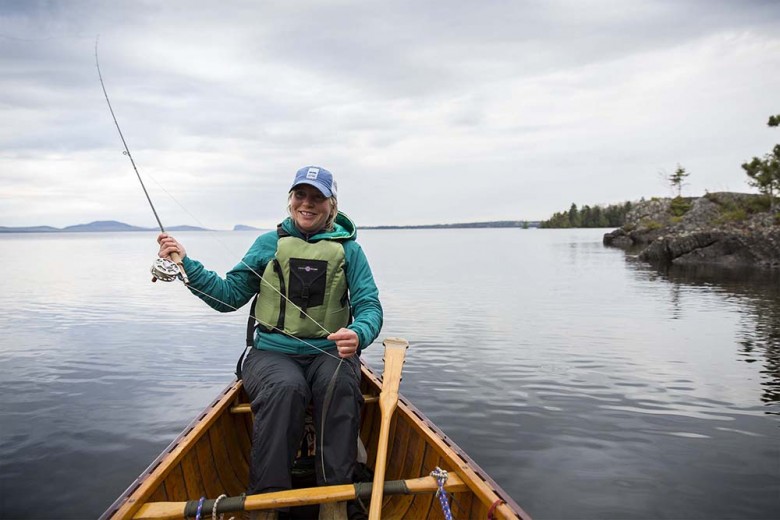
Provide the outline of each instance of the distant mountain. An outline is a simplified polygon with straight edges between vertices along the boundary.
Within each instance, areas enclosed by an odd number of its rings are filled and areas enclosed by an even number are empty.
[[[183,225],[176,226],[168,227],[167,226],[166,231],[210,231],[209,229],[195,226]]]
[[[96,221],[85,224],[72,225],[61,229],[49,226],[9,227],[0,226],[0,233],[41,233],[64,232],[120,232],[143,231],[153,231],[157,228],[147,228],[129,225],[118,221]],[[202,231],[207,229],[193,226],[181,225],[168,228],[171,231]]]
[[[41,226],[19,227],[10,227],[0,226],[0,233],[34,233],[57,232],[62,230],[49,226]]]
[[[246,231],[254,230],[258,230],[262,229],[246,225],[238,224],[234,226],[233,230],[236,231]]]
[[[150,228],[144,228],[130,225],[116,221],[96,221],[86,224],[81,224],[68,226],[62,229],[63,232],[106,232],[129,231],[150,231]]]

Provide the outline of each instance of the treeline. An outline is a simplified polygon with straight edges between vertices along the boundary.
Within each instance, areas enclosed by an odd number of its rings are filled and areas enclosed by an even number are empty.
[[[516,228],[520,227],[525,228],[538,226],[538,222],[526,221],[490,221],[486,222],[472,222],[464,223],[442,224],[410,225],[392,225],[370,226],[361,226],[361,229],[376,229],[380,230],[395,229],[458,229],[463,228],[467,229],[474,228]]]
[[[555,213],[549,220],[541,221],[539,227],[544,228],[587,228],[620,227],[624,224],[626,216],[632,207],[632,202],[627,202],[617,205],[609,205],[605,207],[584,205],[580,210],[574,202],[568,211]]]

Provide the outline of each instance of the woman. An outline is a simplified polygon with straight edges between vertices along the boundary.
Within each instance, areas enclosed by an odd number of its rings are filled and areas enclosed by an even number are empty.
[[[338,211],[336,183],[328,169],[312,166],[298,169],[288,197],[289,218],[280,223],[277,230],[259,236],[241,261],[223,279],[186,254],[185,248],[171,236],[164,233],[158,236],[159,256],[165,258],[178,251],[190,281],[188,288],[215,309],[224,313],[241,307],[258,294],[252,313],[258,324],[254,337],[254,345],[243,363],[242,376],[255,415],[248,494],[291,489],[291,469],[303,436],[306,409],[311,401],[317,437],[316,478],[319,485],[350,484],[356,466],[360,407],[363,401],[359,386],[360,376],[359,354],[378,336],[383,318],[378,292],[366,257],[356,241],[356,228],[348,217]],[[321,517],[346,518],[345,503],[321,507]],[[265,518],[276,518],[276,512],[267,512]]]

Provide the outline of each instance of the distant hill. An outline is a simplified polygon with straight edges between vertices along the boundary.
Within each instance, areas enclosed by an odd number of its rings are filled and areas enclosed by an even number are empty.
[[[176,226],[168,227],[167,226],[166,231],[177,231],[175,232],[182,231],[212,231],[209,229],[195,226],[183,225]]]
[[[90,223],[84,224],[73,225],[65,227],[60,231],[67,232],[91,232],[98,231],[102,232],[129,231],[149,231],[149,228],[143,228],[126,224],[118,221],[95,221]]]
[[[19,227],[10,227],[0,226],[0,233],[37,233],[54,232],[61,231],[60,229],[49,226],[41,226]]]
[[[236,231],[248,231],[261,230],[261,228],[258,228],[251,226],[240,224],[238,224],[234,226],[233,230]]]
[[[135,226],[116,221],[95,221],[87,224],[70,225],[64,228],[58,228],[47,226],[11,227],[0,226],[0,233],[41,233],[64,232],[121,232],[144,231],[153,231],[157,228],[147,228]],[[198,227],[182,225],[178,226],[169,227],[167,231],[202,231],[207,229]]]

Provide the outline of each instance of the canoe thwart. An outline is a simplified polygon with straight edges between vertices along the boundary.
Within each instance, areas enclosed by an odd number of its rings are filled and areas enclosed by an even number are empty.
[[[220,498],[216,508],[217,514],[287,507],[294,507],[349,500],[357,498],[365,500],[370,498],[373,490],[373,483],[365,482],[361,483],[327,486],[282,491],[246,496]],[[191,500],[186,502],[150,502],[141,507],[133,519],[138,520],[169,520],[196,517],[199,500]],[[383,487],[384,495],[411,495],[427,493],[435,493],[438,489],[438,484],[435,478],[429,476],[413,479],[389,481],[385,482]],[[444,487],[447,492],[453,493],[467,491],[468,487],[458,475],[451,471]],[[215,499],[203,500],[201,511],[213,511]]]
[[[245,413],[251,413],[251,403],[241,403],[235,405],[230,408],[230,412],[234,414]],[[371,404],[379,402],[379,396],[373,395],[363,394],[364,404]]]

